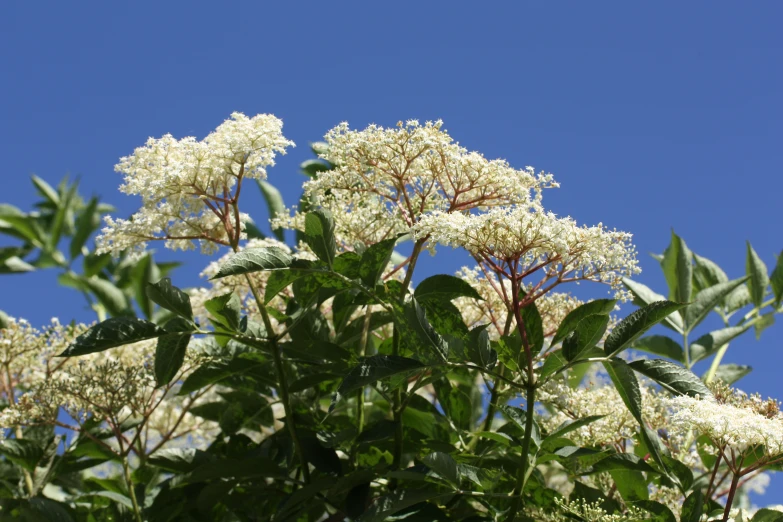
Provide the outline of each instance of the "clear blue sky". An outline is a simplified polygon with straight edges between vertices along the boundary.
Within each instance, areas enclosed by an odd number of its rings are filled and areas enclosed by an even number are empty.
[[[285,121],[284,133],[299,145],[269,173],[290,204],[297,200],[302,177],[297,164],[311,156],[307,145],[337,123],[393,125],[403,119],[443,119],[449,132],[467,148],[507,160],[516,167],[531,165],[554,173],[563,188],[546,193],[545,202],[556,212],[589,224],[601,223],[634,233],[644,271],[639,279],[663,293],[663,277],[648,253],[663,251],[673,227],[696,252],[720,263],[733,278],[744,274],[745,240],[750,240],[771,269],[783,243],[780,231],[781,163],[783,153],[783,4],[776,2],[655,2],[490,3],[428,2],[132,2],[5,2],[0,9],[0,154],[2,161],[1,200],[28,209],[35,197],[28,175],[34,172],[54,184],[66,173],[81,176],[83,186],[129,215],[138,203],[116,191],[121,179],[112,166],[151,135],[204,136],[235,111],[273,113]],[[90,319],[77,293],[54,287],[55,272],[0,278],[0,309],[40,324],[52,317]],[[741,383],[744,389],[783,398],[779,369],[783,358],[780,324],[768,330],[760,343],[748,336],[732,346],[726,361],[754,365],[754,373]],[[196,285],[203,258],[173,254],[190,262],[175,278],[181,286]],[[452,273],[466,258],[441,248],[440,269]],[[776,479],[768,500],[783,498],[783,480]]]

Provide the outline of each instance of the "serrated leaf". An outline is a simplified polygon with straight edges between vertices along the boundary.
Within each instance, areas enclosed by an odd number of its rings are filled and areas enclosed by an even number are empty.
[[[425,456],[422,460],[423,463],[442,478],[454,486],[458,488],[460,483],[457,463],[451,456],[445,453],[436,451]]]
[[[488,324],[474,328],[469,333],[467,345],[468,349],[468,354],[470,361],[486,369],[492,369],[498,361],[498,355],[496,351],[491,348],[491,343],[487,329]]]
[[[568,361],[578,360],[583,354],[594,347],[602,338],[606,330],[609,323],[609,315],[590,315],[583,318],[572,332],[567,335],[563,342],[563,353]]]
[[[617,299],[600,299],[587,302],[568,313],[559,326],[556,333],[552,339],[551,344],[554,345],[563,340],[569,334],[575,330],[580,322],[587,317],[594,315],[608,315],[616,307]]]
[[[241,304],[237,295],[230,291],[229,293],[214,297],[205,302],[204,306],[211,316],[216,319],[219,323],[227,328],[231,331],[238,331],[240,324]]]
[[[609,361],[603,363],[604,366],[620,396],[626,406],[640,425],[644,425],[642,411],[642,406],[641,393],[638,381],[629,365],[617,358],[614,358]]]
[[[672,230],[671,235],[671,241],[664,254],[661,264],[669,289],[669,300],[672,301],[686,303],[691,301],[693,273],[693,259],[692,254],[683,240],[676,234]]]
[[[360,359],[358,365],[352,368],[347,374],[343,380],[337,392],[339,396],[344,396],[350,392],[378,381],[400,373],[418,370],[425,368],[425,365],[419,361],[409,358],[392,355],[376,355]],[[335,402],[340,399],[338,397]]]
[[[746,331],[750,328],[751,323],[742,326],[728,327],[710,332],[701,336],[690,345],[690,359],[692,364],[713,354],[726,344]]]
[[[747,280],[747,276],[727,282],[720,283],[700,291],[695,297],[693,303],[689,304],[685,309],[685,320],[686,330],[689,331],[702,322],[707,315],[724,300],[724,298]]]
[[[190,334],[175,333],[177,334],[168,334],[158,338],[155,355],[154,368],[157,386],[161,386],[169,384],[176,376],[183,364],[186,352],[191,336]]]
[[[285,205],[281,193],[274,185],[264,180],[257,179],[256,181],[264,199],[269,213],[269,217],[270,221],[275,218],[286,213]],[[279,241],[285,241],[284,228],[279,227],[271,229]]]
[[[751,372],[752,366],[733,364],[719,365],[714,374],[714,380],[720,380],[730,385],[734,384],[736,382]],[[706,375],[702,377],[704,379]]]
[[[524,431],[525,430],[526,416],[526,412],[524,409],[512,406],[502,405],[497,408],[501,412],[519,428]],[[531,435],[531,440],[536,447],[541,447],[542,442],[539,428],[534,418],[533,423],[533,427]]]
[[[449,495],[454,493],[444,493],[437,489],[428,487],[421,489],[399,489],[385,496],[378,498],[359,518],[357,522],[383,522],[390,516],[406,508],[418,503],[437,498],[441,496]]]
[[[757,340],[760,339],[761,333],[767,328],[773,325],[775,321],[775,312],[773,311],[759,316],[758,320],[753,324],[756,338]]]
[[[608,357],[614,356],[631,344],[653,326],[668,317],[674,312],[683,308],[687,304],[668,301],[660,301],[648,305],[634,312],[617,324],[604,343],[604,350]]]
[[[193,314],[190,299],[187,293],[172,285],[170,278],[167,277],[160,280],[156,283],[146,285],[146,295],[154,302],[160,306],[188,320],[193,320]]]
[[[751,246],[750,242],[747,242],[746,273],[749,278],[747,284],[751,297],[752,302],[758,309],[762,305],[767,287],[770,282],[766,265]]]
[[[168,332],[151,322],[129,317],[115,317],[99,323],[75,339],[73,343],[58,356],[65,357],[70,357],[88,354],[149,339],[158,338]]]
[[[363,252],[359,266],[359,274],[364,285],[370,288],[374,288],[381,277],[390,259],[396,243],[396,238],[391,238],[372,245]]]
[[[770,277],[770,282],[775,300],[774,307],[779,308],[783,299],[783,252],[781,252],[777,259],[776,265]]]
[[[427,320],[424,309],[419,305],[417,300],[413,298],[406,308],[406,317],[410,326],[424,345],[438,354],[442,360],[447,361],[449,352],[448,345],[444,339],[434,329]]]
[[[439,274],[427,278],[419,283],[414,292],[415,297],[420,301],[424,301],[429,299],[450,301],[459,297],[468,297],[478,300],[482,300],[477,291],[466,281],[460,278],[454,276],[443,274]]]
[[[330,211],[323,209],[317,209],[306,214],[305,221],[304,239],[319,259],[331,267],[335,257],[336,247],[334,232],[334,220]]]
[[[678,522],[675,516],[668,507],[656,501],[648,500],[637,500],[629,503],[629,504],[635,507],[640,508],[655,516],[644,519],[648,522]]]
[[[269,247],[249,248],[233,254],[229,256],[221,266],[216,274],[209,279],[213,280],[233,275],[240,275],[260,271],[288,269],[293,263],[293,257],[286,251],[281,248],[271,246]]]
[[[634,298],[633,303],[640,307],[656,302],[665,301],[665,297],[655,292],[645,285],[627,278],[622,278],[623,285],[633,294]],[[677,332],[682,334],[684,329],[684,325],[682,317],[678,314],[671,314],[664,320],[663,324]]]
[[[683,503],[680,518],[680,522],[700,522],[703,514],[704,497],[701,490],[697,489],[688,496]],[[780,513],[782,517],[783,513]]]
[[[97,210],[98,204],[98,199],[93,197],[85,207],[80,212],[75,223],[75,231],[69,246],[69,251],[71,259],[76,258],[81,252],[83,247],[86,243],[92,233],[100,227],[100,214]]]
[[[660,359],[653,360],[640,360],[629,363],[630,367],[637,372],[642,374],[650,378],[672,393],[679,395],[699,396],[703,398],[712,396],[712,394],[699,377],[689,370],[675,363]]]
[[[715,263],[709,259],[698,255],[694,253],[693,255],[695,264],[694,269],[694,278],[701,289],[705,289],[720,283],[728,282],[729,280],[725,272]]]
[[[128,297],[112,282],[94,276],[90,277],[77,276],[80,281],[95,295],[98,300],[112,316],[124,315],[128,311],[129,307]]]
[[[604,415],[594,415],[592,416],[584,417],[562,425],[544,438],[542,442],[542,446],[545,446],[555,440],[563,437],[567,434],[572,432],[582,427],[590,424],[604,417]]]
[[[666,357],[677,361],[683,363],[685,362],[683,349],[679,344],[668,336],[660,335],[652,335],[637,339],[631,346],[633,349],[649,353]]]
[[[751,522],[783,522],[783,512],[777,510],[762,508],[757,511],[751,520]]]
[[[539,312],[534,302],[531,302],[519,311],[523,321],[526,338],[533,358],[540,353],[543,348],[544,340],[543,322]]]

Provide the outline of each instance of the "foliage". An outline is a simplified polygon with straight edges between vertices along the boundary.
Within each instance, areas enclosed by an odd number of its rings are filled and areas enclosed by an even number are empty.
[[[754,480],[783,462],[783,421],[777,402],[743,394],[729,387],[752,369],[722,362],[730,343],[753,328],[758,337],[781,311],[783,268],[780,262],[771,272],[749,244],[745,275],[731,280],[715,262],[693,253],[677,234],[659,260],[669,289],[663,296],[630,277],[639,272],[629,234],[582,226],[544,211],[541,191],[556,186],[551,175],[517,170],[457,146],[438,122],[352,131],[343,123],[312,147],[319,158],[301,164],[308,179],[299,207],[287,211],[279,191],[265,178],[275,155],[289,145],[275,117],[235,115],[205,140],[153,139],[119,164],[127,192],[143,195],[143,208],[133,221],[106,219],[109,227],[92,247],[101,216],[113,209],[94,198],[86,202],[66,179],[56,189],[34,176],[41,199],[32,213],[0,205],[0,231],[20,244],[0,249],[3,273],[58,269],[60,283],[81,292],[98,317],[93,325],[53,323],[37,330],[23,320],[0,315],[2,381],[0,513],[4,519],[73,521],[444,520],[482,521],[783,520],[782,512],[764,508],[750,515],[747,495]],[[161,264],[139,246],[160,238],[173,248],[224,249],[224,256],[204,269],[205,287],[180,290],[170,276],[175,264]],[[476,260],[476,268],[430,276],[412,285],[418,257],[438,244],[464,246]],[[275,238],[267,238],[240,208],[242,180],[255,179],[266,202]],[[583,302],[558,290],[575,280],[609,284],[615,296]],[[614,316],[618,301],[631,295],[637,308],[619,319]],[[701,334],[695,332],[712,313],[724,327]],[[296,245],[285,245],[285,228],[296,229]],[[701,378],[692,372],[698,361],[710,361]],[[164,180],[166,191],[156,193],[149,185]],[[663,336],[656,324],[675,332]]]

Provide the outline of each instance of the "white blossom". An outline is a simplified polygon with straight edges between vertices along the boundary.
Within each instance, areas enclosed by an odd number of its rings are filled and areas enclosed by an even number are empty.
[[[190,136],[177,141],[170,133],[158,139],[150,138],[145,145],[136,149],[133,155],[122,158],[114,169],[125,175],[121,191],[127,194],[142,196],[142,206],[129,220],[106,217],[106,226],[97,240],[99,252],[110,252],[116,256],[124,249],[143,250],[147,240],[165,239],[167,247],[174,249],[193,249],[197,240],[206,253],[214,251],[215,243],[229,244],[234,234],[237,238],[244,220],[238,213],[236,206],[241,184],[244,179],[266,179],[268,166],[272,166],[277,153],[285,154],[287,147],[295,145],[282,135],[282,121],[272,115],[260,114],[250,118],[240,113],[234,114],[201,142]]]

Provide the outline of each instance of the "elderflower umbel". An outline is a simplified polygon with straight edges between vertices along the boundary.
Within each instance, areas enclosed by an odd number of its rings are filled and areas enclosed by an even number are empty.
[[[763,403],[750,398],[743,404],[721,402],[711,398],[696,398],[685,396],[671,398],[670,405],[674,412],[671,418],[672,427],[684,431],[692,430],[701,435],[706,435],[720,446],[726,446],[738,452],[743,452],[750,448],[762,447],[765,455],[769,458],[783,454],[783,416],[779,411],[762,413],[757,406]]]
[[[266,179],[266,168],[273,165],[276,153],[286,153],[286,148],[295,145],[282,135],[282,120],[271,115],[260,114],[250,118],[239,112],[234,114],[201,142],[190,136],[179,140],[168,134],[159,139],[150,138],[145,145],[136,149],[133,155],[121,158],[114,170],[125,174],[124,183],[119,189],[125,194],[142,196],[142,206],[129,220],[106,217],[106,226],[97,240],[99,253],[110,252],[116,256],[125,249],[143,250],[147,240],[165,239],[167,248],[188,250],[194,248],[194,241],[199,241],[203,251],[212,252],[216,243],[228,244],[232,235],[238,237],[243,222],[236,208],[236,202],[243,179]]]
[[[538,269],[543,270],[545,280],[556,279],[560,281],[590,280],[609,284],[621,298],[627,297],[621,286],[622,277],[639,273],[635,248],[631,242],[631,234],[607,230],[600,224],[592,227],[580,226],[570,217],[560,218],[550,212],[546,212],[537,201],[528,205],[496,208],[476,214],[433,212],[423,217],[413,228],[414,237],[429,237],[431,241],[453,247],[462,247],[478,258],[492,258],[502,261],[519,260],[518,274],[523,275]]]
[[[442,127],[442,121],[426,122],[423,126],[416,120],[410,120],[392,129],[370,124],[365,130],[352,130],[343,122],[325,135],[326,145],[321,157],[335,165],[333,170],[322,172],[304,185],[305,194],[333,213],[339,226],[343,226],[342,236],[349,245],[356,241],[374,242],[385,236],[406,231],[425,213],[437,210],[444,212],[462,212],[506,204],[524,204],[539,198],[542,188],[556,186],[550,174],[537,173],[531,168],[515,170],[503,160],[488,160],[476,152],[470,152],[456,143]],[[295,216],[287,224],[295,227],[299,222]]]

